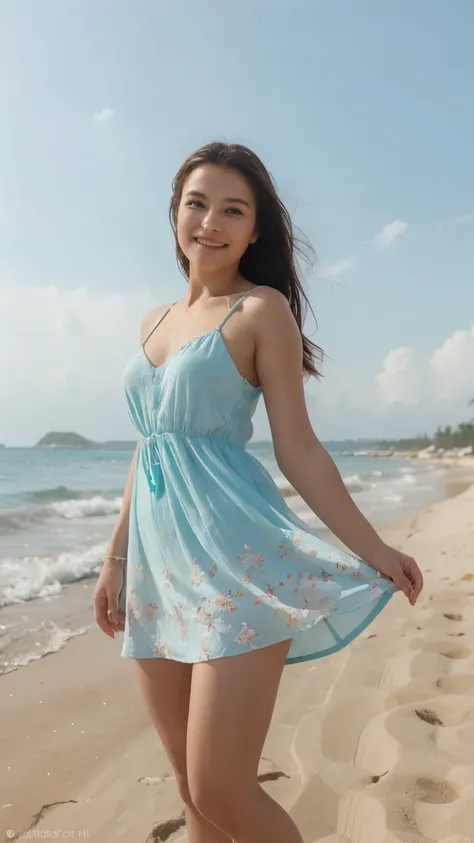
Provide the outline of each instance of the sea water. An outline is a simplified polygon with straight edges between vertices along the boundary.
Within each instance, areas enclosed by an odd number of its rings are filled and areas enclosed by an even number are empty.
[[[92,593],[108,540],[121,505],[123,490],[132,455],[132,451],[70,450],[43,448],[1,448],[0,453],[0,673],[9,671],[60,648],[73,636],[86,632],[94,622],[91,605]],[[445,472],[426,461],[362,455],[346,456],[334,452],[333,456],[348,490],[366,516],[376,525],[392,522],[412,510],[445,496]],[[278,468],[270,442],[251,442],[247,448],[270,471],[287,502],[298,515],[325,534],[323,525],[290,485]]]

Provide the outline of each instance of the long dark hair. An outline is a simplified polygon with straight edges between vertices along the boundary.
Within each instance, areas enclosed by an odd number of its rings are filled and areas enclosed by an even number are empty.
[[[170,219],[175,238],[178,265],[185,277],[189,277],[189,261],[180,247],[177,237],[177,217],[184,184],[193,170],[205,164],[215,164],[236,170],[245,177],[253,190],[256,198],[258,240],[247,248],[240,261],[239,270],[244,278],[256,285],[266,285],[279,290],[287,299],[302,336],[303,346],[303,371],[308,376],[320,376],[314,360],[322,360],[323,351],[302,333],[303,314],[303,303],[313,311],[298,276],[297,257],[308,260],[308,253],[312,254],[312,249],[306,240],[296,237],[290,215],[280,199],[272,177],[256,154],[245,146],[220,142],[213,142],[198,149],[187,158],[173,180],[170,207]]]

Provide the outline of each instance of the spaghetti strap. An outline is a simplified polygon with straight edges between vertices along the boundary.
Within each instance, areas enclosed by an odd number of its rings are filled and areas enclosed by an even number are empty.
[[[219,332],[225,323],[244,300],[246,297],[256,290],[262,289],[268,285],[260,285],[245,292],[234,305],[230,308],[228,312],[217,328]]]
[[[149,339],[156,329],[158,327],[168,314],[173,306],[174,305],[170,305],[166,311],[162,315],[158,321],[151,330],[146,337],[142,344],[142,349],[144,349],[145,345]]]

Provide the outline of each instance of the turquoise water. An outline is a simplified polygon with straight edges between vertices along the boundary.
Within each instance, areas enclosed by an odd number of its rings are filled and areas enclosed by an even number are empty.
[[[93,585],[102,562],[102,556],[120,507],[123,488],[132,455],[132,451],[92,451],[15,448],[1,448],[0,453],[0,673],[63,646],[70,636],[86,631],[92,621],[90,602]],[[332,454],[348,489],[364,513],[376,524],[393,521],[410,511],[445,495],[444,473],[423,461]],[[263,462],[274,478],[291,507],[303,518],[323,531],[324,527],[290,486],[279,470],[270,443],[250,443],[249,450]]]

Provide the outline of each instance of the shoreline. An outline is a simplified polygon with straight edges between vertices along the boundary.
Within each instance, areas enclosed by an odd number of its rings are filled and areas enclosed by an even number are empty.
[[[389,836],[394,822],[390,805],[397,805],[396,816],[409,815],[426,836],[433,813],[460,840],[470,841],[463,816],[474,810],[474,788],[448,770],[443,759],[451,752],[450,766],[456,769],[462,762],[462,744],[474,739],[461,725],[474,717],[474,637],[472,619],[474,606],[474,486],[464,474],[466,489],[420,510],[380,530],[383,539],[417,557],[425,574],[425,588],[419,603],[413,610],[399,594],[364,634],[335,656],[285,667],[274,719],[265,747],[260,772],[269,779],[263,786],[291,813],[308,842],[389,843],[401,838]],[[134,676],[134,664],[120,657],[121,635],[114,642],[95,628],[69,641],[66,647],[3,676],[0,710],[2,740],[0,830],[40,836],[40,831],[57,830],[75,837],[88,830],[88,838],[107,843],[118,838],[153,840],[166,839],[173,843],[185,843],[180,819],[182,808],[168,763],[148,718]],[[437,733],[413,712],[413,699],[453,729]],[[364,833],[352,838],[350,815],[355,810]],[[442,795],[457,794],[448,803]],[[421,839],[445,840],[428,835]],[[451,830],[451,815],[457,819]],[[389,728],[392,719],[400,724]]]
[[[66,556],[62,564],[66,577],[57,576],[58,583],[44,581],[49,595],[19,603],[11,602],[2,608],[3,632],[0,628],[0,648],[3,658],[0,664],[0,677],[14,670],[26,667],[34,661],[69,646],[74,636],[86,634],[94,625],[91,608],[91,596],[97,577],[89,574],[71,582],[67,577],[69,561]],[[393,486],[380,487],[380,496],[395,493],[394,504],[384,504],[379,512],[371,509],[377,483],[371,483],[371,472],[366,469],[362,480],[357,473],[345,477],[345,481],[355,484],[354,492],[356,501],[379,532],[409,518],[433,503],[460,493],[474,480],[474,460],[471,471],[468,460],[450,467],[444,464],[432,472],[423,467],[421,472],[412,472],[407,462],[401,462],[403,466],[392,473],[400,479],[390,482]],[[291,488],[286,485],[284,497],[295,513],[321,538],[333,544],[338,542],[296,493],[290,495]],[[78,548],[76,555],[79,569],[100,565],[100,554],[106,538],[98,534],[93,547]],[[88,519],[84,527],[103,530],[105,525],[91,524],[94,519]],[[364,490],[359,499],[355,490],[365,483],[370,499]],[[41,569],[40,558],[38,575],[46,577],[47,571]],[[38,580],[33,576],[32,582],[38,594]],[[381,472],[373,471],[378,480]],[[416,474],[419,479],[412,483]]]
[[[92,574],[69,582],[65,580],[58,591],[53,590],[52,594],[18,603],[10,602],[2,608],[2,626],[0,630],[0,651],[3,658],[0,662],[0,678],[13,671],[26,667],[34,661],[52,654],[68,646],[75,637],[84,635],[95,628],[91,606],[91,595],[99,574]],[[433,495],[422,501],[405,501],[404,507],[398,504],[389,512],[380,513],[378,517],[366,510],[365,514],[379,533],[410,521],[434,503],[449,499],[460,494],[474,482],[474,461],[471,470],[467,462],[442,466],[442,483],[438,479],[433,487]],[[342,546],[335,536],[322,524],[292,487],[287,486],[286,501],[296,514],[323,540],[336,545]],[[94,548],[97,564],[100,564],[101,540]],[[90,553],[87,548],[83,554]],[[289,494],[290,488],[294,495]]]

